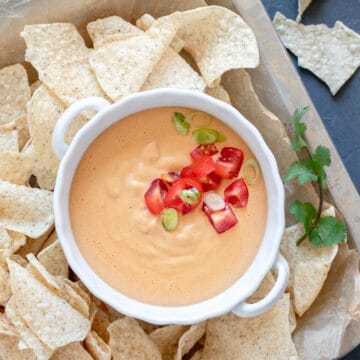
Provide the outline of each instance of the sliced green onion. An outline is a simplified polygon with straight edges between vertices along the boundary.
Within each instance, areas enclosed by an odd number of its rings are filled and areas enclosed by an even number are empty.
[[[199,111],[198,111],[190,114],[185,117],[185,121],[197,127],[202,127],[210,125],[211,121],[212,123],[212,119],[211,115],[205,112]]]
[[[199,190],[193,187],[193,188],[182,190],[180,194],[180,197],[183,202],[188,205],[195,205],[200,197],[201,194],[200,194]]]
[[[164,210],[162,214],[162,224],[164,228],[166,231],[170,231],[174,230],[177,226],[178,222],[178,217],[177,212],[175,209],[171,208],[168,208]]]
[[[218,142],[222,142],[226,140],[226,137],[222,134],[215,130],[206,128],[202,128],[195,130],[192,134],[193,138],[195,139],[198,144],[206,145],[211,144]]]
[[[189,131],[190,125],[190,123],[186,121],[184,114],[178,112],[174,112],[172,118],[172,120],[177,131],[184,135],[187,135]]]
[[[247,184],[250,185],[254,184],[257,180],[259,176],[260,172],[260,169],[258,164],[256,160],[252,158],[245,163],[244,168],[244,178]]]

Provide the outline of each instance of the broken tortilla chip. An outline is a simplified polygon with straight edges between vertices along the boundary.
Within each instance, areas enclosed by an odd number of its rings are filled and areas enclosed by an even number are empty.
[[[187,326],[177,325],[169,325],[160,328],[152,332],[149,336],[150,340],[156,345],[160,352],[163,360],[170,360],[174,359],[175,354],[177,350],[179,340],[184,333],[187,329]]]
[[[110,325],[108,329],[110,336],[109,345],[112,351],[113,356],[113,360],[127,360],[131,358],[136,359],[144,359],[161,360],[161,355],[157,347],[148,337],[135,319],[125,317],[125,318],[117,320]]]
[[[111,16],[105,18],[94,21],[87,24],[87,31],[93,43],[94,48],[97,49],[101,47],[110,42],[126,39],[131,37],[142,33],[142,31],[127,21],[118,16]]]
[[[25,55],[25,59],[31,63],[38,72],[40,80],[44,82],[63,102],[64,104],[69,105],[77,100],[91,96],[97,96],[104,97],[105,95],[98,84],[88,62],[90,51],[85,45],[84,41],[73,24],[67,23],[54,23],[48,24],[26,25],[21,35],[25,40],[27,47]]]
[[[6,263],[6,259],[16,252],[16,251],[26,243],[26,238],[23,234],[13,231],[8,230],[3,226],[0,225],[0,264],[2,263]]]
[[[284,17],[281,13],[276,12],[273,22],[274,26],[284,46],[298,57],[298,65],[309,70],[326,83],[330,89],[332,95],[335,95],[338,91],[360,66],[360,35],[347,27],[342,22],[337,21],[332,29],[323,24],[317,25],[302,25]]]
[[[90,56],[90,64],[93,69],[100,84],[108,96],[115,101],[129,94],[139,91],[154,67],[167,49],[177,30],[178,26],[177,16],[165,19],[158,20],[149,30],[134,37],[128,39],[112,42],[92,52]]]
[[[26,114],[26,105],[30,98],[30,88],[26,71],[21,64],[17,64],[0,69],[0,125],[8,123],[14,120],[20,116]]]
[[[290,270],[290,275],[288,287],[293,299],[294,305],[294,309],[297,315],[302,316],[311,305],[318,295],[326,279],[332,263],[338,251],[338,245],[327,247],[314,248],[307,240],[297,246],[295,241],[303,234],[304,229],[302,224],[296,224],[287,228],[286,227],[280,247],[281,254],[285,257],[289,264]],[[323,216],[335,216],[335,210],[333,206],[322,213]]]
[[[66,345],[75,341],[80,341],[85,338],[90,329],[90,322],[61,298],[54,294],[38,280],[34,276],[30,271],[24,268],[13,261],[8,260],[11,282],[11,286],[13,295],[11,299],[15,304],[18,313],[24,320],[26,324],[41,341],[52,350]]]
[[[0,179],[6,181],[10,182],[14,184],[22,185],[27,184],[29,179],[32,172],[33,164],[33,157],[23,154],[5,150],[0,150]]]
[[[112,357],[111,350],[108,344],[94,331],[90,331],[86,338],[84,343],[87,350],[90,353],[94,360],[111,360]]]
[[[222,85],[217,85],[217,86],[210,88],[208,87],[205,91],[205,93],[217,99],[225,102],[229,104],[231,104],[230,99],[230,97],[228,93]]]
[[[64,253],[59,240],[57,240],[51,244],[47,247],[42,249],[37,256],[39,261],[46,269],[49,273],[55,276],[62,276],[68,279],[69,273],[69,267],[66,260]]]
[[[203,355],[203,359],[209,360],[218,359],[226,360],[239,359],[250,360],[267,359],[271,353],[271,359],[284,360],[297,360],[297,355],[296,350],[291,338],[289,323],[289,317],[290,301],[289,294],[284,294],[275,306],[270,310],[259,316],[251,318],[240,318],[231,313],[225,315],[208,321],[206,327],[206,334]]]
[[[10,230],[19,232],[33,238],[38,238],[51,228],[54,222],[54,218],[52,205],[53,201],[53,194],[47,191],[20,185],[15,185],[5,181],[0,181],[0,224]]]
[[[259,62],[259,52],[255,36],[250,28],[239,15],[225,8],[217,6],[208,6],[190,10],[180,13],[180,17],[182,24],[177,34],[185,42],[184,49],[190,53],[194,59],[207,85],[211,87],[215,86],[223,73],[231,69],[242,68],[253,68],[258,66]]]
[[[298,0],[298,14],[296,20],[298,22],[300,22],[303,14],[308,7],[312,1],[313,0]]]
[[[193,325],[182,335],[180,339],[178,344],[178,348],[175,355],[174,360],[182,360],[184,355],[188,353],[200,339],[204,336],[205,332],[206,324],[205,322],[201,322]]]

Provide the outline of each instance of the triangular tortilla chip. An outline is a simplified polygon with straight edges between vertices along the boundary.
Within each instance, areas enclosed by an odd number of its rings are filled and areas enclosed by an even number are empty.
[[[91,96],[97,96],[104,97],[105,95],[98,84],[88,62],[90,50],[85,45],[84,41],[73,24],[67,23],[55,23],[51,24],[26,25],[21,35],[25,40],[27,47],[25,55],[25,59],[31,63],[38,72],[40,80],[44,82],[63,102],[64,104],[69,105],[77,100]]]
[[[150,340],[156,345],[160,352],[163,360],[173,360],[178,346],[178,342],[181,337],[187,329],[187,326],[177,325],[168,325],[170,326],[165,326],[158,329],[153,332],[149,335]]]
[[[135,26],[118,16],[111,16],[106,18],[96,20],[87,24],[87,31],[93,43],[94,48],[97,49],[101,47],[110,42],[126,39],[135,35],[141,34],[143,32]]]
[[[66,260],[64,253],[59,240],[57,240],[51,244],[47,247],[41,250],[37,257],[39,261],[47,270],[51,274],[55,276],[62,276],[66,278],[69,276],[69,267]]]
[[[0,224],[6,227],[7,229],[19,232],[33,238],[38,238],[52,227],[54,222],[53,207],[53,194],[47,191],[14,184],[0,180]]]
[[[0,125],[8,123],[14,120],[20,116],[26,113],[26,105],[30,98],[30,88],[26,71],[22,65],[17,64],[0,69]]]
[[[289,325],[289,313],[290,303],[289,294],[284,294],[277,304],[269,311],[259,316],[250,318],[240,318],[231,313],[208,321],[206,328],[206,334],[203,355],[203,359],[210,360],[230,360],[237,359],[252,360],[267,359],[269,358],[279,360],[296,360],[297,356],[295,347],[292,341]]]
[[[338,20],[333,28],[328,28],[325,24],[313,25],[303,25],[286,18],[281,14],[276,12],[273,22],[274,26],[283,44],[287,48],[298,57],[298,65],[309,70],[326,83],[330,89],[332,95],[335,95],[338,91],[360,66],[360,35],[346,26]]]
[[[253,68],[258,66],[259,62],[259,52],[255,36],[250,28],[239,15],[225,8],[216,6],[209,6],[187,11],[180,14],[182,25],[177,34],[185,42],[184,49],[191,54],[199,68],[201,74],[208,86],[213,87],[224,72],[237,68]]]
[[[290,267],[290,276],[288,286],[293,298],[295,311],[300,317],[309,308],[318,295],[326,279],[329,270],[338,250],[338,244],[331,247],[323,247],[315,248],[307,240],[297,247],[296,240],[303,235],[304,229],[302,224],[296,224],[287,228],[286,227],[283,237],[280,248],[282,254],[288,262]],[[323,216],[335,216],[335,207],[331,207],[322,213]]]
[[[161,360],[161,355],[155,344],[151,341],[140,326],[135,319],[125,317],[125,318],[117,320],[110,325],[108,329],[110,336],[109,344],[112,351],[113,360],[142,359]]]
[[[8,230],[3,226],[0,226],[0,264],[2,263],[6,263],[6,259],[16,252],[18,249],[26,243],[26,238],[23,234],[16,232]]]
[[[90,322],[61,298],[55,295],[32,275],[29,271],[9,259],[8,262],[11,280],[11,286],[13,295],[12,299],[16,305],[17,310],[33,333],[37,335],[41,341],[51,349],[55,349],[66,345],[71,342],[84,340],[90,328]]]
[[[93,51],[90,56],[90,63],[100,84],[108,96],[115,101],[129,94],[139,91],[150,73],[165,52],[176,33],[178,26],[178,21],[176,17],[169,18],[157,21],[149,30],[136,36],[123,40],[112,42],[99,49]]]

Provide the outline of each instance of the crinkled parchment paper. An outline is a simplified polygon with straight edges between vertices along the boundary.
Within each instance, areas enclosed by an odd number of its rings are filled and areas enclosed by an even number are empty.
[[[298,320],[298,326],[293,335],[300,359],[329,359],[334,358],[348,351],[354,346],[360,343],[360,293],[359,254],[354,250],[350,250],[344,245],[340,249],[322,291],[310,309]],[[18,62],[23,62],[25,45],[19,34],[25,24],[48,22],[73,22],[88,42],[88,38],[85,29],[87,22],[103,17],[116,14],[130,20],[135,20],[147,11],[156,17],[178,10],[183,10],[206,5],[203,0],[164,0],[160,1],[128,0],[87,0],[52,2],[50,8],[45,0],[1,0],[0,5],[0,33],[7,36],[0,36],[0,67]],[[226,73],[221,84],[228,90],[233,105],[258,128],[277,158],[281,174],[285,172],[291,163],[296,159],[296,155],[290,150],[288,137],[281,121],[261,104],[252,86],[250,76],[243,70]],[[300,190],[296,184],[286,184],[287,204],[296,198],[317,202],[317,194],[311,186]],[[276,86],[264,73],[263,63],[259,68],[252,71],[252,76],[256,81],[256,88],[265,91]],[[244,9],[250,8],[255,2],[261,8],[259,0],[254,1],[247,5],[241,4],[241,1],[234,0],[233,4],[229,1],[211,1],[212,4],[218,3]],[[273,110],[285,107],[280,97],[273,97]],[[270,38],[258,38],[261,51],[262,43],[273,40]],[[293,91],[292,83],[298,81],[293,79],[289,84],[289,92]],[[259,15],[259,19],[266,17],[265,13]],[[266,58],[266,53],[261,52],[261,56]],[[290,225],[292,221],[290,216],[287,221]],[[246,18],[246,13],[242,14]]]

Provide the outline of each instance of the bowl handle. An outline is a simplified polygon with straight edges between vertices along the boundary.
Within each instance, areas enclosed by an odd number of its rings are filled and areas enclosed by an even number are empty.
[[[82,99],[70,105],[63,113],[58,120],[53,131],[52,142],[53,149],[57,157],[61,160],[64,156],[69,147],[69,146],[65,141],[65,136],[67,129],[69,125],[76,116],[83,111],[87,109],[92,109],[98,111],[100,111],[111,104],[108,101],[102,98],[98,97],[90,97],[88,98]]]
[[[273,287],[269,293],[261,300],[255,303],[250,304],[245,301],[241,302],[232,309],[232,312],[237,316],[246,318],[251,317],[257,316],[267,311],[279,300],[283,293],[286,287],[289,277],[289,267],[287,262],[282,255],[279,254],[277,259],[273,267],[277,274],[277,279]]]

